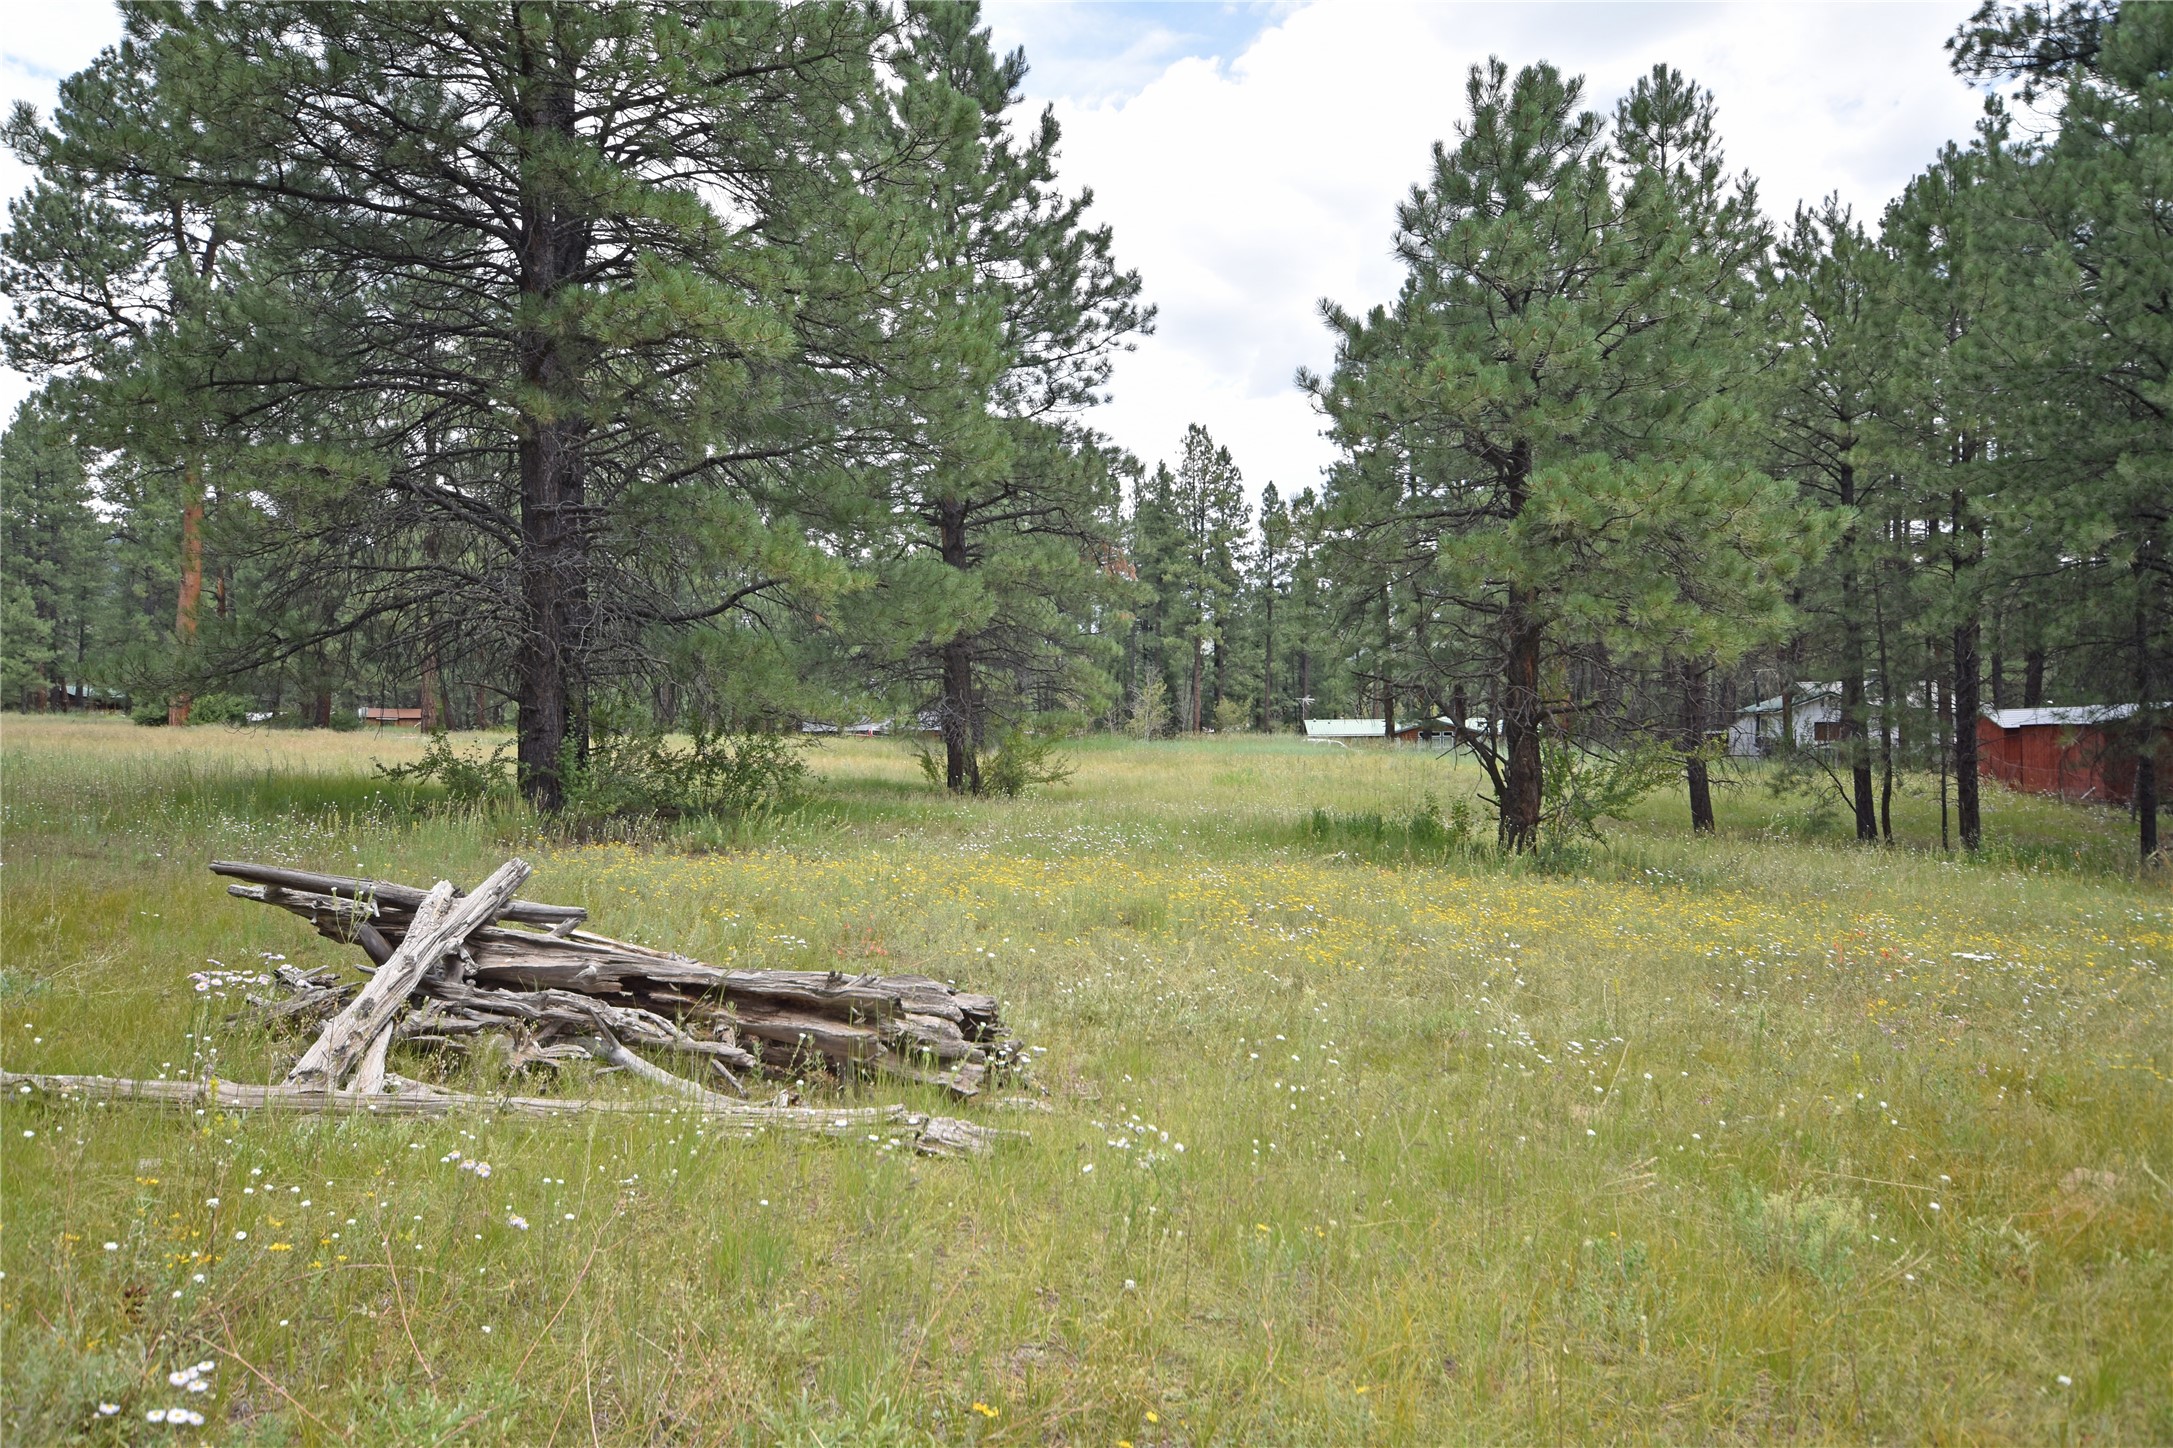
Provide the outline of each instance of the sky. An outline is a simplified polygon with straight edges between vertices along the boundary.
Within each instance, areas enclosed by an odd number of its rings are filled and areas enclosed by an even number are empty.
[[[1119,262],[1140,272],[1158,327],[1119,361],[1096,426],[1147,463],[1176,457],[1185,425],[1199,421],[1232,452],[1253,492],[1271,480],[1287,495],[1316,484],[1333,453],[1294,374],[1330,366],[1333,346],[1317,310],[1324,297],[1357,311],[1392,298],[1400,277],[1390,247],[1395,205],[1425,173],[1434,141],[1455,138],[1469,66],[1497,54],[1513,68],[1541,59],[1586,77],[1588,103],[1605,113],[1637,77],[1664,60],[1713,92],[1731,169],[1751,171],[1768,213],[1783,221],[1796,205],[1836,192],[1869,225],[1946,141],[1966,139],[1982,111],[1982,97],[1949,73],[1942,44],[1974,6],[1957,3],[1394,3],[1382,0],[1157,3],[1153,0],[991,0],[984,12],[1000,48],[1025,48],[1027,113],[1052,105],[1064,131],[1060,172],[1067,187],[1094,191],[1093,220],[1112,226]],[[53,0],[14,12],[0,42],[0,101],[51,108],[57,83],[118,37],[119,19],[109,4]],[[0,410],[12,414],[30,379],[0,371]],[[28,178],[12,158],[0,158],[0,195],[15,195]]]

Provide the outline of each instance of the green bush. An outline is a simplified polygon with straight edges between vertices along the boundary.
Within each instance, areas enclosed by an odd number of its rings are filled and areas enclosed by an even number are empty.
[[[136,724],[147,727],[162,727],[169,723],[169,709],[165,699],[148,701],[132,705],[129,712],[130,719]]]
[[[443,789],[448,802],[468,808],[494,798],[511,798],[516,786],[513,764],[505,756],[513,743],[503,740],[486,755],[463,755],[452,748],[447,733],[441,728],[432,732],[423,758],[410,764],[391,766],[377,764],[378,773],[391,781],[430,784]]]
[[[191,703],[189,719],[190,724],[235,724],[245,722],[254,702],[245,696],[220,692],[212,692],[195,696]]]
[[[772,734],[733,734],[697,728],[686,748],[677,748],[660,730],[597,728],[586,760],[567,758],[562,775],[565,781],[564,822],[581,831],[614,820],[647,818],[666,819],[744,813],[787,803],[799,792],[808,771],[798,738]]]
[[[1621,818],[1645,795],[1680,774],[1684,758],[1672,745],[1650,738],[1616,750],[1586,750],[1550,731],[1541,740],[1544,811],[1539,824],[1546,843],[1566,848],[1581,840],[1601,841],[1600,819]]]
[[[1076,769],[1071,760],[1058,752],[1062,740],[1058,736],[1032,734],[1014,727],[1002,737],[996,750],[982,760],[981,773],[983,790],[1008,797],[1017,797],[1034,786],[1064,782]]]

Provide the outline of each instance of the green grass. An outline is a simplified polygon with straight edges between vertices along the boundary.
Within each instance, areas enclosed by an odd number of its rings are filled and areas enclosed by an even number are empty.
[[[272,1119],[12,1100],[0,1109],[0,1330],[5,1442],[423,1443],[1443,1443],[1605,1438],[2148,1442],[2173,1439],[2173,893],[2126,867],[2124,817],[1994,792],[1984,862],[1937,853],[1937,802],[1918,780],[1898,807],[1905,849],[1859,851],[1812,802],[1747,779],[1721,793],[1722,837],[1688,840],[1680,799],[1656,797],[1602,847],[1540,865],[1503,863],[1434,826],[1477,781],[1431,754],[1258,739],[1078,746],[1075,781],[1020,802],[953,802],[927,792],[902,745],[840,740],[818,751],[810,798],[760,826],[694,826],[645,843],[563,844],[518,814],[447,816],[372,778],[371,758],[413,757],[414,739],[6,718],[0,1063],[17,1070],[158,1074],[276,1077],[295,1052],[186,979],[192,970],[343,958],[287,916],[229,900],[202,862],[220,855],[469,883],[514,851],[538,866],[528,895],[587,904],[601,927],[726,963],[921,971],[997,992],[1036,1056],[1047,1113],[982,1115],[1032,1132],[986,1162],[914,1161],[863,1143],[713,1142],[684,1117],[567,1124]],[[203,1431],[146,1423],[170,1403],[205,1413]],[[166,1374],[208,1359],[210,1391],[186,1394]],[[557,1090],[625,1092],[619,1080],[574,1073]]]

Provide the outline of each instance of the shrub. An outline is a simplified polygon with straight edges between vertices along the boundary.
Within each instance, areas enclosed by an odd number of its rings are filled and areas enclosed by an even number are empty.
[[[787,803],[799,791],[807,772],[799,739],[775,734],[735,734],[696,729],[687,748],[675,748],[661,730],[598,728],[586,759],[565,762],[565,822],[579,831],[616,819],[654,818],[667,819],[746,812]]]
[[[1601,841],[1598,823],[1602,818],[1620,818],[1643,796],[1675,777],[1682,767],[1682,756],[1670,745],[1657,740],[1642,740],[1620,750],[1590,751],[1549,732],[1541,739],[1544,808],[1540,828],[1549,843],[1566,847],[1579,840]]]
[[[189,718],[190,724],[236,724],[246,722],[253,701],[244,696],[220,692],[200,694],[192,699]]]
[[[447,733],[441,728],[432,732],[423,759],[409,764],[392,766],[376,765],[379,774],[392,781],[434,784],[444,790],[447,801],[462,806],[474,806],[494,797],[511,797],[516,784],[512,762],[504,757],[512,745],[510,741],[499,742],[487,756],[458,754],[451,746]]]
[[[1169,703],[1167,686],[1157,672],[1149,676],[1142,685],[1132,707],[1127,725],[1127,732],[1136,739],[1149,740],[1157,737],[1166,730]]]
[[[1056,735],[1036,735],[1014,727],[1002,737],[996,750],[982,760],[981,777],[984,790],[1008,797],[1016,797],[1039,785],[1061,783],[1075,772],[1075,764],[1057,751],[1062,740]]]
[[[1857,1250],[1864,1245],[1868,1230],[1862,1205],[1856,1198],[1799,1192],[1769,1194],[1744,1200],[1737,1211],[1748,1247],[1771,1266],[1794,1268],[1829,1286],[1842,1284],[1854,1273]]]

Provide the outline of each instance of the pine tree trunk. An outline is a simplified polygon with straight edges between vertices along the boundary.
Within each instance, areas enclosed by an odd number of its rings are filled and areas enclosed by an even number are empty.
[[[1853,811],[1859,843],[1871,843],[1877,839],[1877,824],[1872,797],[1871,765],[1868,743],[1868,719],[1863,630],[1857,610],[1861,591],[1854,565],[1856,537],[1853,527],[1842,542],[1845,560],[1842,577],[1843,676],[1842,680],[1843,734],[1849,754]],[[1844,507],[1853,507],[1857,501],[1853,464],[1844,460],[1839,469],[1839,499]]]
[[[944,700],[942,710],[942,725],[946,756],[946,787],[950,792],[980,794],[982,787],[978,762],[978,728],[973,686],[971,645],[966,640],[954,640],[942,650]]]
[[[1678,746],[1684,754],[1688,800],[1694,834],[1713,834],[1716,829],[1708,766],[1704,754],[1706,678],[1704,669],[1686,659],[1681,666],[1681,729]]]
[[[517,449],[522,497],[520,575],[524,618],[515,664],[518,691],[517,761],[524,790],[539,809],[554,813],[564,805],[563,764],[586,757],[587,714],[578,698],[587,592],[585,465],[586,424],[580,421],[584,366],[576,344],[544,323],[517,338],[522,381],[532,394],[565,402],[524,417]],[[520,288],[530,315],[547,315],[562,292],[577,286],[587,257],[590,229],[588,219],[567,213],[541,165],[523,183],[519,252]],[[575,91],[568,78],[550,69],[556,59],[547,36],[534,36],[520,48],[527,83],[514,109],[532,155],[577,147]],[[522,9],[520,25],[535,12]]]
[[[1500,701],[1505,762],[1501,787],[1499,836],[1502,847],[1515,853],[1535,849],[1543,806],[1540,671],[1544,627],[1537,613],[1538,600],[1524,586],[1513,584],[1507,588],[1501,623],[1504,650]],[[1510,517],[1519,515],[1527,499],[1532,463],[1530,444],[1520,441],[1513,448],[1505,492]]]
[[[942,648],[942,693],[941,716],[946,758],[945,787],[952,793],[981,793],[978,759],[981,732],[975,695],[972,640],[960,635]],[[946,565],[963,573],[972,563],[968,550],[965,503],[947,500],[937,503],[936,516],[939,556]]]
[[[1264,733],[1273,733],[1275,729],[1273,699],[1274,630],[1273,623],[1273,591],[1271,586],[1266,592],[1262,707],[1262,729]]]
[[[1874,808],[1867,696],[1860,640],[1856,641],[1842,679],[1842,704],[1844,715],[1844,733],[1851,771],[1851,791],[1857,838],[1860,843],[1874,843],[1878,838],[1878,821]],[[1852,636],[1857,632],[1852,625],[1848,631]]]
[[[2138,755],[2135,768],[2134,795],[2139,831],[2139,858],[2146,867],[2156,863],[2159,846],[2158,819],[2158,802],[2154,750],[2147,745]]]
[[[2035,708],[2043,705],[2046,662],[2046,651],[2042,646],[2027,650],[2025,657],[2022,708]]]
[[[1952,715],[1957,831],[1962,847],[1974,853],[1981,847],[1981,829],[1978,738],[1976,724],[1980,711],[1980,661],[1978,648],[1981,625],[1973,618],[1954,629]]]
[[[2136,601],[2134,624],[2135,667],[2134,680],[2139,721],[2148,726],[2138,737],[2134,784],[2134,806],[2138,822],[2139,858],[2145,869],[2159,862],[2158,805],[2156,758],[2163,736],[2153,706],[2158,702],[2150,645],[2150,577],[2160,544],[2157,531],[2147,533],[2135,562]]]
[[[420,732],[427,735],[447,726],[445,702],[441,682],[438,649],[433,645],[426,650],[423,660],[420,684]]]
[[[181,561],[175,628],[180,647],[185,651],[194,643],[198,629],[198,617],[203,581],[202,521],[204,512],[200,478],[193,465],[185,473],[186,498],[182,516]],[[189,723],[193,695],[185,689],[173,695],[169,703],[168,724],[177,727]]]
[[[1193,641],[1187,708],[1189,732],[1197,733],[1202,729],[1203,641],[1196,635]]]
[[[1542,628],[1532,616],[1532,602],[1523,587],[1511,586],[1503,618],[1506,648],[1502,682],[1503,746],[1506,758],[1499,831],[1502,847],[1517,853],[1535,848],[1542,804],[1540,664]]]

